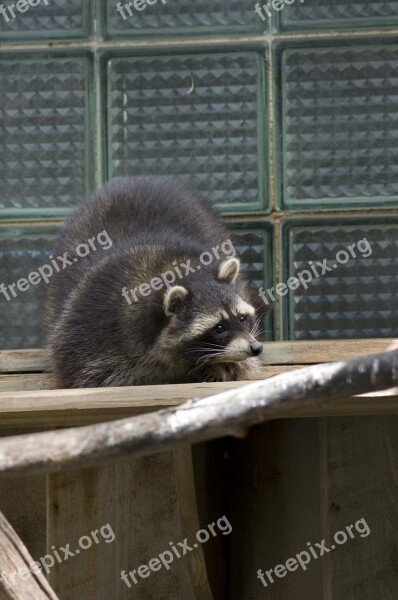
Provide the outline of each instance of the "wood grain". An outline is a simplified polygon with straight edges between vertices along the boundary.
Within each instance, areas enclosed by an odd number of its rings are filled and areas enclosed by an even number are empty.
[[[10,428],[25,428],[28,423],[30,428],[43,428],[81,426],[115,420],[179,406],[191,398],[204,398],[242,387],[242,382],[165,386],[154,386],[68,390],[58,390],[42,392],[0,392],[0,426],[5,429]],[[398,389],[339,398],[330,402],[294,407],[290,413],[281,413],[277,418],[300,418],[325,416],[398,414]],[[279,374],[295,369],[279,368]]]
[[[20,537],[35,561],[46,554],[46,475],[4,479],[0,484],[0,507],[19,537]],[[27,429],[0,430],[0,438],[11,435],[21,435],[31,432]]]
[[[321,540],[321,520],[319,456],[320,452],[317,418],[303,421],[291,420],[273,422],[253,427],[245,440],[229,440],[229,452],[230,474],[227,485],[228,495],[230,499],[230,517],[234,529],[230,539],[230,591],[229,600],[264,600],[318,600],[323,599],[322,568],[321,561],[315,562],[308,571],[298,570],[288,573],[282,578],[273,575],[274,584],[268,580],[265,572],[295,557],[297,553],[307,549],[306,542]],[[256,574],[259,569],[263,572],[267,586],[262,583]],[[338,600],[347,600],[350,596],[340,596]]]
[[[29,373],[40,372],[46,370],[46,365],[47,363],[44,350],[32,349],[30,350],[0,350],[0,373],[19,373],[17,372]]]
[[[168,409],[113,422],[38,434],[10,437],[0,441],[0,474],[40,474],[75,467],[83,468],[130,455],[143,456],[185,445],[231,435],[242,436],[245,429],[260,423],[278,418],[282,415],[291,417],[301,410],[319,406],[343,398],[347,395],[382,390],[398,383],[398,351],[393,351],[330,364],[309,366],[291,373],[285,373],[265,381],[256,382],[203,399],[194,398],[176,409]]]
[[[48,490],[49,546],[61,547],[70,542],[70,550],[78,549],[79,538],[109,523],[115,535],[115,541],[111,543],[101,542],[60,564],[56,564],[50,575],[50,582],[62,600],[107,600],[114,598],[121,600],[157,600],[161,598],[192,600],[213,600],[209,592],[200,549],[173,561],[168,571],[163,567],[142,580],[135,572],[137,583],[131,582],[130,588],[121,580],[121,571],[134,571],[163,552],[170,550],[170,540],[176,544],[188,536],[194,524],[181,517],[179,491],[173,451],[149,457],[119,461],[111,465],[107,465],[50,476]],[[199,569],[193,581],[190,576],[189,561],[193,561]],[[181,468],[182,454],[188,453],[186,464],[190,464],[190,448],[180,449],[179,464]],[[181,491],[182,495],[190,484],[188,479]],[[191,513],[196,510],[196,503],[189,508]]]
[[[326,449],[327,504],[325,510],[328,526],[326,533],[330,548],[335,532],[344,531],[348,540],[334,549],[327,557],[331,562],[330,579],[331,599],[369,600],[392,599],[398,597],[397,541],[398,519],[398,417],[382,417],[338,418],[325,421]],[[366,522],[358,526],[364,537],[355,528],[351,531],[355,536],[352,540],[347,534],[346,527],[362,519]],[[369,535],[362,525],[368,525],[370,531]]]
[[[26,548],[10,524],[0,511],[0,596],[1,600],[57,600],[57,596],[50,587],[42,571],[37,565],[32,567],[34,561]],[[29,569],[32,568],[33,572]]]
[[[266,342],[262,358],[264,365],[313,364],[338,360],[347,360],[356,356],[388,351],[398,348],[398,339],[392,338],[381,338],[383,339],[333,340],[301,341],[286,341]],[[47,366],[46,354],[43,350],[33,349],[31,350],[8,350],[0,351],[0,373],[32,373],[45,371]]]

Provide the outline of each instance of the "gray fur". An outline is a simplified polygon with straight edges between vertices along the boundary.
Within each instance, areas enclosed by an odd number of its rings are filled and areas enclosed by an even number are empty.
[[[222,361],[223,348],[238,338],[248,347],[254,338],[250,333],[255,319],[252,315],[247,323],[239,323],[236,307],[251,303],[252,296],[239,274],[233,284],[226,282],[225,273],[234,275],[225,255],[174,283],[187,291],[172,292],[166,311],[165,302],[166,286],[129,304],[121,293],[123,288],[132,289],[157,277],[183,263],[199,264],[199,256],[227,240],[228,235],[219,218],[208,202],[180,185],[160,178],[148,177],[116,179],[109,183],[69,219],[61,232],[54,254],[75,255],[75,247],[105,230],[112,241],[112,246],[106,250],[99,248],[53,276],[49,282],[44,314],[48,325],[48,343],[53,371],[58,385],[64,387],[86,387],[139,385],[211,380],[227,380],[247,377],[257,360],[248,354],[246,359]],[[228,334],[218,338],[214,331],[202,331],[200,324],[205,324],[219,314],[227,316]],[[216,345],[208,341],[217,339]]]

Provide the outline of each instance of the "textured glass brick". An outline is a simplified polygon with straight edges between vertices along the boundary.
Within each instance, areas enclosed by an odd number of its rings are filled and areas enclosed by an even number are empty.
[[[394,45],[382,47],[370,45],[366,47],[320,47],[288,49],[282,53],[281,67],[282,87],[282,104],[279,119],[282,129],[281,167],[282,177],[282,206],[286,208],[313,208],[383,206],[398,204],[398,109],[398,47]]]
[[[147,35],[158,36],[163,34],[182,33],[186,35],[190,34],[255,32],[264,30],[264,26],[255,13],[253,0],[168,0],[164,3],[160,0],[141,11],[134,10],[134,6],[131,7],[132,17],[125,8],[121,14],[116,9],[119,0],[104,1],[106,25],[105,35],[127,37],[141,35]],[[121,1],[122,9],[127,2]]]
[[[265,205],[265,166],[266,128],[264,122],[264,59],[262,55],[253,52],[240,54],[216,54],[185,56],[132,58],[128,57],[112,58],[108,64],[108,85],[107,96],[108,118],[108,176],[150,174],[174,176],[209,195],[226,212],[231,211],[238,212],[263,209]]]
[[[299,0],[295,0],[290,6],[286,5],[284,9],[279,13],[280,28],[285,30],[290,29],[326,29],[356,27],[388,26],[398,23],[398,0]]]
[[[23,41],[34,38],[40,39],[45,38],[69,38],[86,37],[90,34],[93,17],[91,11],[92,4],[91,0],[38,0],[37,6],[31,6],[21,14],[16,7],[17,3],[15,0],[5,0],[3,4],[6,10],[0,16],[0,40],[8,40]],[[14,7],[10,12],[9,7]]]
[[[0,216],[17,215],[21,216],[36,215],[42,217],[53,209],[64,210],[81,202],[90,188],[89,152],[92,159],[92,148],[88,145],[90,132],[87,96],[89,57],[45,57],[38,54],[34,60],[28,59],[23,55],[17,59],[0,56],[0,146],[2,150],[2,159],[0,163]]]
[[[29,289],[23,292],[16,287],[13,288],[17,296],[13,297],[12,293],[6,286],[6,292],[11,300],[8,300],[4,292],[0,292],[0,348],[6,349],[29,348],[37,348],[43,345],[43,333],[40,304],[46,285],[43,280],[35,285],[30,285]],[[48,258],[54,245],[55,229],[46,227],[12,227],[8,228],[0,228],[0,284],[4,283],[7,286],[17,282],[22,278],[27,278],[31,272],[49,262]],[[22,288],[27,284],[20,284]]]
[[[249,223],[227,223],[230,227],[232,241],[242,264],[242,272],[256,294],[261,287],[268,288],[273,285],[273,257],[272,224],[268,222]],[[265,318],[261,327],[263,339],[272,340],[274,335],[274,325],[273,321],[274,315],[271,311]]]
[[[303,223],[284,223],[283,246],[286,250],[283,282],[305,270],[314,275],[307,288],[301,285],[295,290],[291,289],[283,299],[285,311],[284,337],[288,339],[339,339],[387,337],[396,337],[398,328],[398,218],[389,217],[382,220],[373,217],[371,225],[363,220],[347,220],[340,222],[314,219]],[[355,243],[356,258],[352,258],[349,247]],[[325,260],[328,271],[322,275],[323,268],[318,265]],[[318,273],[318,278],[311,269],[313,265]],[[337,254],[344,249],[349,258],[344,254]]]

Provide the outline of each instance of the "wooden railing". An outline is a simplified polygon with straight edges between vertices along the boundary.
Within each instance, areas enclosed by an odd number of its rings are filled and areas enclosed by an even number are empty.
[[[67,480],[77,503],[82,502],[87,517],[78,520],[73,532],[83,531],[94,515],[105,514],[111,505],[90,512],[86,504],[98,501],[96,494],[109,485],[109,470],[101,483],[103,464],[127,457],[130,464],[163,451],[163,470],[170,469],[171,482],[164,496],[177,495],[177,511],[168,526],[175,535],[175,517],[180,523],[180,535],[199,527],[190,445],[227,436],[243,438],[251,427],[272,420],[330,416],[398,414],[398,394],[393,387],[398,384],[398,340],[359,340],[355,341],[275,342],[266,345],[263,365],[252,382],[66,390],[51,390],[51,378],[44,374],[45,360],[42,351],[5,351],[0,353],[0,426],[4,432],[0,444],[0,476],[47,476],[47,505],[49,536],[47,547],[70,527],[63,498],[59,497],[59,485]],[[206,577],[194,580],[197,568],[205,575],[204,556],[201,550],[196,564],[191,565],[189,580],[181,567],[178,577],[184,600],[222,598],[221,587],[214,580],[211,587]],[[6,572],[12,564],[22,564],[28,551],[3,516],[0,522],[0,571]],[[0,580],[0,598],[56,598],[37,575],[10,588]],[[108,578],[108,588],[104,589],[102,584],[80,583],[79,594],[96,600],[117,596]],[[148,472],[147,497],[149,503],[157,492],[157,482],[153,477],[159,477],[159,462]],[[50,580],[63,598],[69,599],[67,583],[60,581],[58,564]],[[53,427],[72,428],[9,436],[16,428],[33,430]],[[88,469],[96,481],[89,494],[85,491]],[[117,485],[134,484],[135,479],[125,482],[126,472],[121,468]],[[158,584],[153,577],[148,597],[156,598]],[[79,577],[76,571],[69,586],[75,590]],[[64,476],[56,474],[72,467],[79,470]],[[182,496],[190,498],[189,517]],[[81,557],[81,568],[89,567]],[[125,510],[125,502],[121,502],[120,511]],[[143,536],[148,525],[143,521]],[[128,555],[135,554],[130,546]],[[3,497],[0,490],[0,509]]]

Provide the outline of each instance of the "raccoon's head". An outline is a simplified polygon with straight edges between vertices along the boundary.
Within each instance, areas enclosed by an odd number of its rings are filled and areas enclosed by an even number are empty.
[[[223,262],[213,272],[190,278],[189,282],[169,288],[163,298],[163,308],[169,322],[164,331],[163,341],[168,340],[169,347],[190,361],[191,366],[202,366],[207,363],[230,363],[243,361],[261,354],[264,345],[256,339],[259,329],[260,316],[249,299],[249,293],[245,285],[239,279],[240,261],[236,258],[229,258]]]

